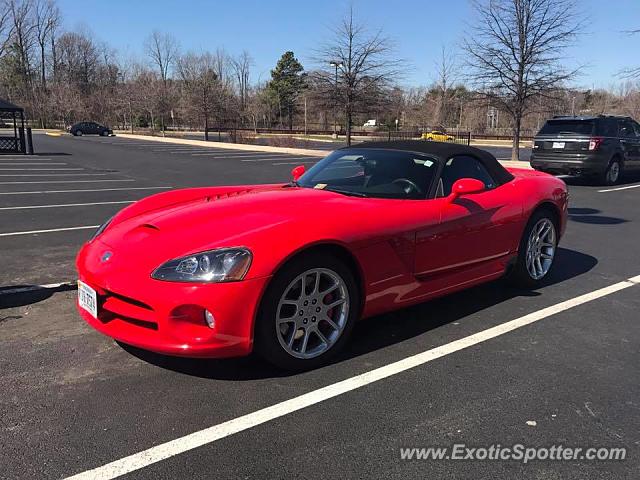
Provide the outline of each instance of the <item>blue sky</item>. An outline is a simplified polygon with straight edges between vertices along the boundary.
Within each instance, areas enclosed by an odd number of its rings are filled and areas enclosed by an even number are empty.
[[[178,39],[183,50],[202,51],[223,47],[232,55],[247,49],[254,59],[252,76],[254,81],[268,79],[270,70],[284,51],[292,50],[308,70],[313,67],[313,49],[330,37],[329,27],[337,22],[352,3],[359,20],[373,30],[380,28],[395,41],[397,55],[412,64],[411,72],[400,82],[404,85],[427,85],[434,80],[435,63],[443,45],[452,51],[460,50],[456,47],[473,18],[469,0],[395,0],[337,0],[309,1],[297,0],[245,1],[163,0],[111,0],[107,3],[94,2],[84,3],[80,9],[77,0],[57,0],[68,28],[87,28],[100,40],[108,43],[127,56],[142,57],[142,43],[153,29],[170,32]],[[640,27],[640,0],[578,0],[581,9],[588,17],[586,29],[579,43],[567,53],[573,63],[587,65],[583,74],[575,83],[582,87],[608,87],[621,82],[616,73],[628,65],[640,65],[640,36],[630,37],[624,31]]]

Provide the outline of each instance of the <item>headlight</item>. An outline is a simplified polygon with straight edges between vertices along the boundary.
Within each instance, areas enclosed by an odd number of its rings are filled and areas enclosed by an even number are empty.
[[[113,218],[114,217],[111,217],[100,226],[94,234],[91,239],[92,240],[93,240],[103,233],[107,228],[111,222]]]
[[[183,282],[209,282],[213,283],[239,281],[243,279],[249,268],[252,258],[251,252],[245,248],[223,248],[199,253],[171,260],[158,267],[152,274],[152,278],[159,280]]]

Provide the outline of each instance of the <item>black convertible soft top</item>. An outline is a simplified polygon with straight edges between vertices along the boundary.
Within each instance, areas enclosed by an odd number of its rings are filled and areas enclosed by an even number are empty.
[[[444,161],[454,156],[469,156],[474,157],[480,161],[491,175],[500,185],[512,181],[514,177],[503,167],[493,155],[486,151],[474,147],[452,143],[438,142],[432,142],[421,140],[406,140],[404,141],[395,141],[365,142],[347,147],[342,148],[345,149],[351,148],[358,149],[368,148],[375,149],[380,149],[399,150],[427,154],[437,157]]]

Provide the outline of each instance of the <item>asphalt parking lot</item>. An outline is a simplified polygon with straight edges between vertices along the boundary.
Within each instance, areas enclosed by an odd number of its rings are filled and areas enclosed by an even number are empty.
[[[75,313],[75,291],[65,283],[74,280],[74,254],[97,226],[126,204],[156,192],[179,187],[288,181],[292,166],[315,163],[318,158],[164,144],[133,139],[36,135],[34,156],[0,156],[0,373],[0,478],[62,478],[85,472],[85,478],[112,478],[123,472],[126,478],[349,478],[636,479],[640,470],[640,328],[637,323],[640,300],[638,241],[640,237],[640,179],[634,178],[614,189],[567,178],[571,196],[570,220],[554,269],[545,286],[537,291],[514,290],[499,281],[424,304],[360,322],[348,351],[329,367],[301,374],[286,374],[251,358],[210,361],[167,358],[120,345],[87,327]],[[625,461],[541,461],[401,460],[401,447],[514,445],[519,443],[529,446],[626,447]],[[387,367],[433,350],[412,366]],[[388,376],[358,377],[385,366]],[[338,396],[321,389],[345,382]],[[494,335],[480,334],[505,325],[517,326]],[[309,393],[312,400],[283,403]],[[458,349],[461,340],[474,335],[475,340]],[[250,415],[272,405],[269,415]],[[156,446],[163,446],[144,455],[129,457]],[[53,285],[49,288],[28,289],[33,285]]]

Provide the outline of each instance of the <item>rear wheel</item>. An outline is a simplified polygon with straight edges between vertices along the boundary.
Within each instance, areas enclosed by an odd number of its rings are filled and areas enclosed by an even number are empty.
[[[528,223],[521,240],[517,259],[509,276],[509,280],[518,286],[532,288],[539,286],[550,271],[554,263],[558,240],[557,227],[554,216],[549,210],[541,209],[533,214]]]
[[[618,157],[612,159],[603,175],[602,180],[606,185],[615,185],[619,183],[622,177],[623,171],[623,167],[622,163]]]
[[[74,136],[82,136],[83,134],[82,130],[77,130],[74,132]]]
[[[317,367],[326,363],[341,350],[347,341],[359,313],[359,296],[353,274],[343,263],[328,255],[318,254],[312,254],[294,260],[277,273],[264,296],[257,320],[255,333],[256,351],[269,362],[279,367],[290,370],[303,370]]]

